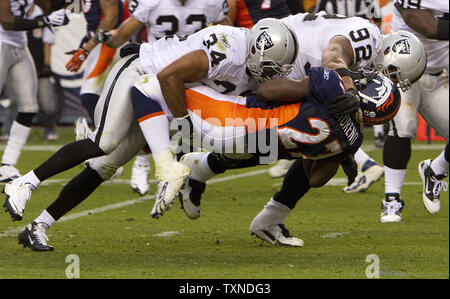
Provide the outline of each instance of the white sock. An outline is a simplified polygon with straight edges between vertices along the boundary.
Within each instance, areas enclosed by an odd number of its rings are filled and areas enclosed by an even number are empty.
[[[354,156],[355,160],[358,165],[361,165],[368,160],[371,159],[369,155],[366,154],[360,147],[355,154]]]
[[[2,164],[12,165],[16,165],[20,155],[23,147],[27,141],[29,135],[31,130],[31,128],[23,125],[15,121],[12,124],[10,131],[10,136],[3,154],[2,159]]]
[[[149,154],[138,154],[136,156],[134,164],[142,166],[149,167],[150,165],[149,158]]]
[[[30,171],[27,173],[21,178],[24,182],[29,183],[35,188],[33,190],[39,186],[41,182],[37,177],[34,172],[35,171]]]
[[[250,231],[252,232],[260,230],[263,230],[275,225],[284,223],[284,221],[287,217],[291,211],[291,209],[284,205],[271,199],[264,207],[264,209],[255,217],[250,226]]]
[[[199,163],[194,165],[194,167],[192,167],[191,172],[190,178],[191,178],[200,182],[206,183],[206,181],[217,175],[216,173],[211,170],[208,164],[207,160],[210,153],[200,153],[201,157],[199,159]]]
[[[153,154],[152,156],[155,164],[155,178],[157,179],[161,179],[167,176],[170,169],[175,160],[174,161],[173,155],[170,149],[167,149],[162,151],[157,154]]]
[[[384,166],[385,180],[385,193],[395,193],[400,194],[401,192],[401,188],[403,184],[405,177],[406,173],[406,169],[394,169]]]
[[[48,227],[49,228],[57,221],[45,210],[43,210],[41,214],[34,220],[34,222],[39,223],[45,223]]]
[[[384,136],[384,125],[380,124],[382,125],[373,125],[374,135],[376,137],[380,136]]]
[[[154,156],[163,151],[170,148],[169,123],[167,118],[165,114],[161,115],[155,116],[139,122],[140,127],[152,153],[153,157]]]
[[[432,162],[430,166],[433,171],[436,175],[448,175],[449,167],[449,163],[445,158],[445,151],[442,151],[440,155],[435,159]]]

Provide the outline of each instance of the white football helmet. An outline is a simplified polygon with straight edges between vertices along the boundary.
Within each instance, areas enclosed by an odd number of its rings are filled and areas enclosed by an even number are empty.
[[[401,30],[384,36],[376,57],[374,61],[375,67],[385,75],[398,82],[398,87],[404,91],[408,90],[415,81],[419,80],[423,73],[425,72],[427,64],[427,55],[423,44],[413,33]]]
[[[272,18],[261,19],[257,24],[256,23],[248,33],[248,43],[247,66],[254,79],[259,83],[272,79],[285,76],[291,72],[298,53],[298,43],[296,35],[292,29],[287,25],[276,19]]]

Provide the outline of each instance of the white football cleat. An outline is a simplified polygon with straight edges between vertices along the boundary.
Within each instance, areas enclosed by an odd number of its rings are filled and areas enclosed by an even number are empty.
[[[90,135],[91,131],[88,125],[87,121],[85,117],[80,117],[76,120],[75,125],[75,127],[76,141],[85,139],[89,138],[89,133]]]
[[[142,196],[149,192],[150,186],[148,179],[150,170],[150,166],[137,164],[135,159],[135,161],[132,168],[131,181],[131,188],[136,192]]]
[[[428,159],[420,162],[418,167],[418,171],[423,183],[423,190],[422,194],[425,207],[431,214],[437,214],[440,210],[440,196],[441,190],[445,192],[448,190],[448,184],[442,180],[447,176],[443,175],[436,175],[430,167],[432,160]]]
[[[402,220],[401,213],[403,209],[404,205],[404,201],[400,199],[400,198],[399,194],[395,193],[388,193],[385,198],[382,202],[382,207],[381,205],[382,210],[380,218],[381,223],[388,223],[399,222]]]
[[[251,231],[251,234],[256,236],[261,239],[268,242],[273,245],[289,246],[296,247],[300,247],[304,246],[304,240],[291,236],[288,230],[284,224],[279,224],[266,228],[266,229]]]
[[[9,212],[13,220],[14,221],[18,220],[22,220],[25,207],[26,203],[31,197],[32,191],[36,188],[29,183],[24,183],[20,178],[7,183],[4,187],[3,192],[6,196],[4,206],[6,212]]]
[[[269,169],[269,173],[270,177],[275,178],[279,178],[284,177],[291,166],[295,161],[295,160],[280,159],[275,165],[270,168]]]
[[[370,186],[381,178],[384,174],[384,168],[374,161],[370,159],[365,161],[360,168],[358,164],[358,175],[355,180],[350,186],[343,188],[343,193],[350,193],[365,192]]]
[[[201,197],[206,187],[206,184],[192,179],[188,178],[186,182],[180,190],[179,195],[181,206],[186,215],[191,219],[194,220],[201,216],[201,204],[200,206]]]
[[[157,183],[157,194],[154,205],[151,212],[151,216],[154,218],[158,218],[164,214],[173,204],[175,199],[183,185],[186,181],[191,172],[190,168],[178,162],[174,161],[169,169],[162,174],[156,176]]]
[[[18,170],[18,169],[11,165],[4,165],[0,167],[0,182],[9,182],[20,177],[21,176]]]

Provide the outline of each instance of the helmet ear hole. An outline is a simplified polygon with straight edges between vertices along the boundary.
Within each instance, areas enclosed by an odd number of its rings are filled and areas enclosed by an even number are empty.
[[[251,54],[254,55],[256,54],[256,50],[255,46],[252,46],[251,50]]]

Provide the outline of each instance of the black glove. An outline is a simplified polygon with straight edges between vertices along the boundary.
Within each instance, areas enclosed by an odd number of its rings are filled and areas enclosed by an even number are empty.
[[[122,58],[128,55],[134,54],[138,54],[140,49],[141,43],[131,42],[124,45],[120,50],[119,56]]]
[[[347,186],[349,186],[354,182],[357,175],[358,174],[357,165],[353,154],[346,154],[342,157],[341,161],[341,165],[344,171],[347,176],[348,180]]]
[[[360,103],[360,99],[358,93],[355,89],[351,88],[348,91],[337,97],[333,100],[329,107],[329,111],[332,116],[336,117],[347,114],[351,114],[357,112],[359,108]]]

